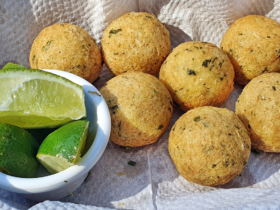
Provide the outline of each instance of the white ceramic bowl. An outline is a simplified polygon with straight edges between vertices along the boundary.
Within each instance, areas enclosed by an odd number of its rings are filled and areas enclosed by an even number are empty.
[[[40,201],[47,200],[57,200],[70,194],[80,186],[86,178],[89,171],[97,162],[103,153],[107,145],[109,138],[111,127],[111,122],[109,110],[105,101],[97,89],[93,85],[82,78],[67,72],[56,70],[44,70],[61,76],[62,76],[82,86],[85,94],[85,99],[87,114],[87,118],[90,122],[89,135],[88,133],[87,143],[94,141],[87,152],[83,157],[82,160],[75,165],[63,171],[53,175],[40,173],[44,177],[32,178],[19,178],[7,175],[0,172],[0,188],[13,192],[22,194],[24,196],[32,200]]]

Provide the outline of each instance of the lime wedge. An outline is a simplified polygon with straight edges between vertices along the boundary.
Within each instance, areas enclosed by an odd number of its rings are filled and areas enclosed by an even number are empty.
[[[67,79],[45,71],[29,69],[1,69],[0,74],[0,123],[9,123],[24,128],[37,128],[56,127],[67,123],[73,120],[77,120],[86,117],[86,109],[83,88]]]
[[[38,145],[36,141],[28,132],[21,128],[8,124],[0,123],[0,171],[9,175],[20,177],[27,178],[35,177],[36,176],[39,165],[36,159],[36,155],[38,147]]]
[[[16,64],[12,63],[8,62],[10,63],[8,63],[2,68],[5,69],[16,69],[17,68],[22,69],[26,69],[26,67]]]
[[[36,156],[39,161],[50,173],[54,174],[66,169],[75,164],[81,159],[81,155],[83,152],[87,137],[89,128],[89,121],[85,120],[78,120],[80,121],[75,121],[67,124],[59,128],[50,134],[46,138],[41,145]]]

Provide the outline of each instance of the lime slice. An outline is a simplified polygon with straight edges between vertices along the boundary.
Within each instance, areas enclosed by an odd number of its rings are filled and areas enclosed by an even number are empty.
[[[80,121],[75,121],[67,124],[61,127],[50,134],[47,137],[43,142],[40,147],[37,154],[37,158],[42,165],[52,174],[59,172],[66,169],[75,164],[81,159],[81,155],[83,152],[87,137],[89,128],[89,121],[85,120],[78,120]]]
[[[20,177],[27,178],[35,177],[36,176],[39,165],[36,159],[36,152],[37,154],[38,145],[36,141],[28,132],[23,129],[13,125],[2,123],[0,123],[0,171],[9,175]]]
[[[2,68],[5,69],[16,69],[17,68],[22,69],[26,69],[26,67],[16,64],[12,63],[8,62],[10,63],[8,63]]]
[[[86,117],[86,109],[83,88],[67,79],[45,71],[29,69],[1,69],[0,74],[0,123],[9,123],[24,128],[35,128],[56,127],[63,124]]]

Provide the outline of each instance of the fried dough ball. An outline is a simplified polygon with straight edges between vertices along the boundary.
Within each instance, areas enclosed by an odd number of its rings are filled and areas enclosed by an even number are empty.
[[[158,73],[163,62],[171,50],[171,44],[169,32],[161,22],[152,14],[141,12],[132,12],[126,14],[115,20],[108,26],[104,32],[101,42],[103,59],[107,67],[113,74],[117,75],[125,72],[138,71],[155,75]]]
[[[216,46],[210,43],[200,42],[187,42],[177,46],[167,58],[161,68],[159,77],[169,90],[175,103],[176,103],[185,111],[196,107],[207,106],[220,106],[228,97],[234,87],[234,72],[233,67],[227,55]]]
[[[280,24],[270,18],[256,15],[251,15],[239,19],[232,24],[223,37],[220,47],[228,53],[235,70],[235,81],[240,84],[245,85],[254,78],[264,73],[271,72],[280,72]]]
[[[85,79],[91,83],[96,80],[100,73],[102,69],[102,60],[101,53],[98,46],[93,38],[82,28],[78,26],[67,23],[58,23],[43,29],[34,41],[31,50],[29,59],[31,68],[38,69],[53,69],[65,71],[75,74]]]
[[[115,143],[124,146],[135,147],[142,146],[154,143],[168,127],[173,113],[172,99],[166,87],[154,76],[140,72],[129,72],[117,76],[107,82],[100,92],[103,96],[110,110],[112,127],[111,130],[110,140]]]
[[[172,127],[169,138],[169,150],[171,157],[174,162],[179,173],[188,181],[202,185],[209,186],[213,186],[227,183],[228,182],[241,173],[249,158],[251,149],[251,141],[246,129],[236,114],[224,108],[209,107],[206,106],[193,109],[181,116]]]
[[[280,152],[280,112],[279,108],[280,102],[280,73],[270,73],[268,74],[264,74],[255,78],[249,82],[247,86],[243,90],[236,103],[236,113],[243,122],[246,127],[251,134],[252,146],[253,147],[266,152]]]

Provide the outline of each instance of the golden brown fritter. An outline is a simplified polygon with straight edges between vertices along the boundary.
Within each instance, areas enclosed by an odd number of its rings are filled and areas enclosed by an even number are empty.
[[[161,68],[159,78],[166,86],[171,94],[174,101],[185,111],[196,107],[205,106],[219,106],[226,100],[233,89],[234,85],[234,72],[233,67],[227,55],[216,46],[210,43],[198,42],[187,42],[177,46],[167,58]]]
[[[117,76],[107,82],[104,87],[100,91],[106,101],[110,111],[112,127],[111,130],[110,140],[119,145],[134,147],[142,146],[154,143],[167,128],[171,120],[173,110],[171,97],[168,91],[162,83],[155,76],[140,72],[129,72]]]
[[[260,150],[267,152],[280,152],[280,111],[279,107],[280,103],[280,73],[268,73],[259,76],[250,81],[243,90],[236,103],[236,113],[243,122],[247,128],[251,135],[250,135],[252,142],[252,146]]]
[[[67,23],[58,23],[43,29],[34,41],[31,50],[29,59],[31,68],[36,69],[53,69],[66,71],[77,75],[83,78],[92,83],[99,75],[102,69],[102,60],[101,53],[98,46],[93,38],[82,28],[78,26]]]
[[[169,32],[161,22],[152,14],[141,12],[132,12],[126,14],[115,20],[108,26],[104,32],[101,42],[103,59],[106,65],[111,72],[116,75],[126,72],[137,71],[143,72],[155,75],[159,72],[161,65],[171,50],[171,44]]]
[[[280,24],[273,20],[267,17],[255,15],[251,15],[239,19],[232,24],[223,37],[221,44],[221,48],[227,52],[234,67],[235,73],[235,81],[240,84],[245,85],[254,78],[264,73],[271,72],[280,72]]]
[[[209,107],[206,106],[193,109],[181,116],[172,127],[169,138],[169,150],[171,157],[174,162],[179,173],[186,179],[191,182],[207,186],[213,186],[227,183],[232,179],[241,173],[249,158],[251,149],[251,141],[246,129],[236,114],[224,108]]]

